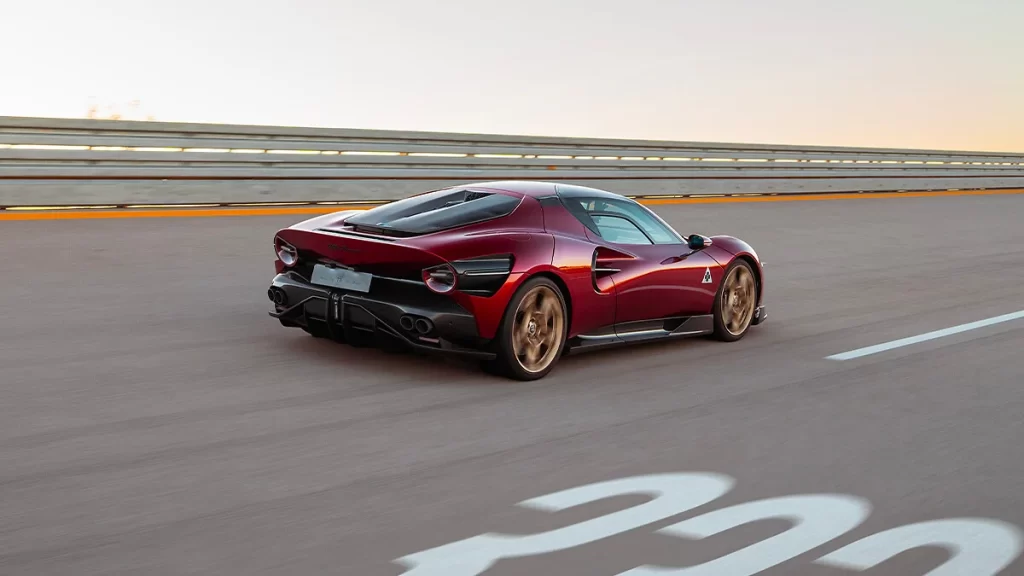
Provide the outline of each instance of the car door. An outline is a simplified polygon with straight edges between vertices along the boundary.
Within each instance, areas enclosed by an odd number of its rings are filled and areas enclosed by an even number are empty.
[[[640,323],[662,319],[710,313],[716,285],[721,273],[720,264],[701,250],[691,250],[682,238],[639,204],[604,201],[593,204],[587,214],[594,225],[588,232],[594,241],[604,245],[607,249],[599,250],[597,266],[614,282],[616,301],[615,322],[625,331],[648,328]]]

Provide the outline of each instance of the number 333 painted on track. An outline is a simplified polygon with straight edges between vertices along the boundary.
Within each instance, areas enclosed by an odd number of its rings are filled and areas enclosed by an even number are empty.
[[[487,533],[409,555],[394,561],[408,568],[401,576],[477,576],[500,560],[539,555],[569,549],[633,530],[710,503],[730,491],[736,483],[732,477],[710,473],[673,473],[631,477],[577,487],[520,502],[518,506],[554,512],[617,496],[644,495],[653,498],[646,503],[547,532],[525,535]],[[871,504],[864,499],[842,494],[806,494],[758,500],[716,510],[664,527],[656,532],[693,539],[705,538],[758,520],[783,519],[794,524],[787,531],[706,563],[682,568],[642,565],[622,573],[618,576],[751,576],[821,546],[860,525],[871,512]],[[901,553],[924,546],[939,546],[950,552],[950,559],[924,576],[995,576],[1020,554],[1024,537],[1016,526],[984,517],[937,520],[907,525],[874,534],[818,558],[814,563],[863,572]]]

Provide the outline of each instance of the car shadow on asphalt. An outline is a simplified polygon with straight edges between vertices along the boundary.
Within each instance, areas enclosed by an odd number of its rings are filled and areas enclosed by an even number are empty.
[[[378,374],[383,380],[414,381],[460,386],[503,385],[528,385],[530,382],[518,382],[490,374],[484,370],[479,360],[445,356],[410,350],[390,349],[376,346],[356,347],[346,343],[320,338],[314,338],[303,333],[284,339],[282,344],[289,352],[320,364],[327,364],[341,369],[356,371],[363,374]]]
[[[439,384],[471,387],[488,386],[519,386],[543,385],[555,379],[571,378],[576,370],[598,368],[611,371],[636,362],[638,353],[654,358],[675,352],[692,351],[712,344],[702,337],[621,345],[604,349],[564,355],[550,374],[541,380],[532,382],[517,381],[486,372],[480,360],[446,356],[407,349],[372,346],[356,347],[347,343],[318,338],[299,332],[284,339],[283,344],[291,353],[317,363],[330,365],[342,370],[351,370],[365,375],[374,374],[388,381],[417,381],[426,384]]]

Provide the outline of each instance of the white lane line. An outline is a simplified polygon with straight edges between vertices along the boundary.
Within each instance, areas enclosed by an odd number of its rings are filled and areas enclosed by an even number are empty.
[[[1001,323],[1024,318],[1024,310],[934,331],[915,336],[904,338],[829,356],[825,359],[834,360],[848,360],[882,352],[897,348],[956,334]]]

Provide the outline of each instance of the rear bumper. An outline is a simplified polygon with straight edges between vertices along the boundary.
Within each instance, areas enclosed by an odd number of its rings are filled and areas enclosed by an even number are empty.
[[[475,317],[452,299],[432,292],[420,283],[374,277],[370,293],[361,293],[314,285],[297,273],[285,272],[274,276],[267,294],[272,301],[277,296],[271,316],[277,318],[286,326],[313,328],[322,327],[335,339],[341,340],[355,336],[385,335],[400,341],[416,350],[486,359],[493,358],[494,354],[485,350],[487,341],[480,338]]]

